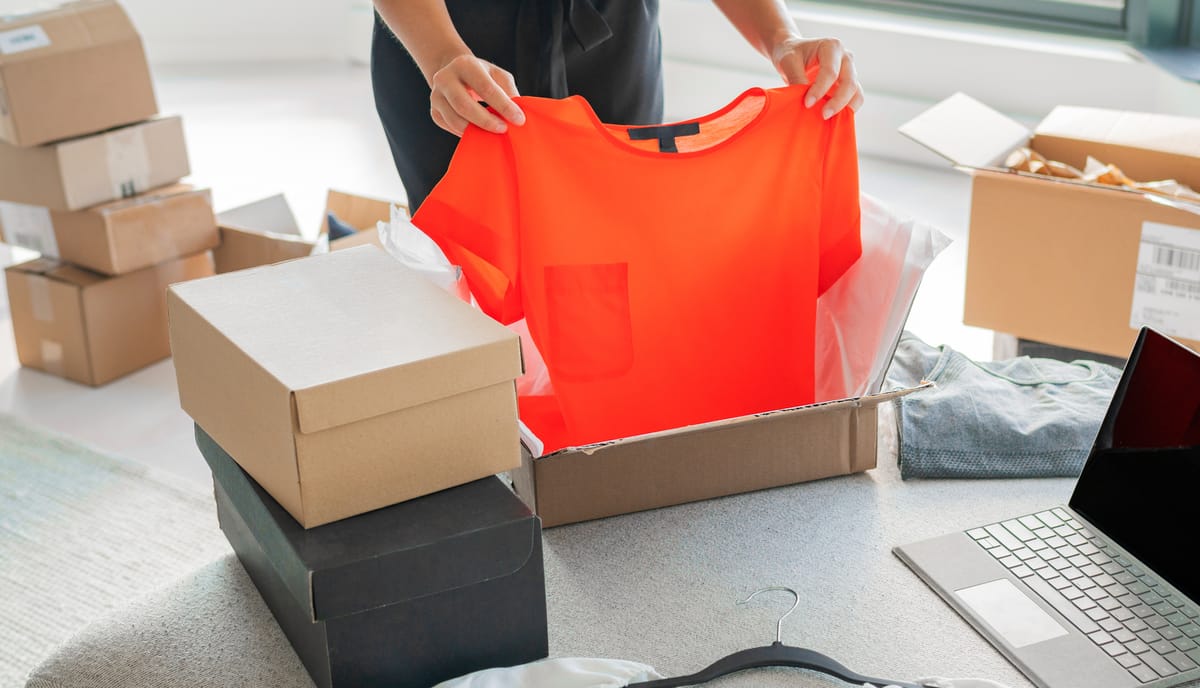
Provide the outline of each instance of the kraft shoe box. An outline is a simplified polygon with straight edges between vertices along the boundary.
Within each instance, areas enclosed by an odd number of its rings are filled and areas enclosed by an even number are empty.
[[[72,211],[134,195],[178,181],[191,173],[181,117],[155,119],[99,133],[35,147],[20,147],[0,142],[0,201],[43,207],[56,211]]]
[[[217,246],[220,238],[211,205],[210,191],[183,184],[175,184],[132,197],[95,206],[84,210],[63,212],[32,206],[0,202],[0,237],[7,242],[107,275],[120,275],[179,257],[209,250]]]
[[[363,246],[179,284],[168,292],[172,348],[182,408],[306,528],[318,526],[509,470],[520,464],[515,383],[522,367],[518,336],[373,246]]]
[[[1047,344],[1117,357],[1126,357],[1142,325],[1152,326],[1195,349],[1200,345],[1200,206],[1143,191],[1010,171],[1002,166],[1012,150],[1028,146],[1047,158],[1083,169],[1089,156],[1117,167],[1137,182],[1174,179],[1200,192],[1200,119],[1079,107],[1057,107],[1032,130],[960,92],[901,127],[901,132],[943,156],[973,177],[963,322]]]
[[[0,15],[0,140],[19,146],[32,146],[146,120],[157,114],[157,104],[141,38],[121,6],[112,0],[79,0],[45,11],[14,15]]]
[[[17,352],[20,364],[89,385],[100,385],[170,356],[167,327],[166,292],[168,284],[213,275],[211,254],[204,252],[116,277],[109,277],[43,257],[6,268],[6,281]]]
[[[197,425],[196,442],[213,472],[219,525],[318,687],[322,688],[423,688],[484,668],[515,665],[543,658],[548,652],[546,601],[539,519],[497,478],[491,477],[318,528],[305,530]]]

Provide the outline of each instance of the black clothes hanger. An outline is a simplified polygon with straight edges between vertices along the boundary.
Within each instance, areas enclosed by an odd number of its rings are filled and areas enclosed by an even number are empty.
[[[810,649],[790,646],[781,643],[782,623],[798,606],[800,596],[793,589],[784,587],[767,587],[757,591],[737,604],[745,604],[761,593],[769,591],[789,592],[795,599],[793,606],[778,620],[776,640],[770,645],[743,650],[724,657],[699,672],[684,676],[628,684],[627,688],[674,688],[699,685],[738,671],[764,667],[792,667],[820,672],[858,686],[868,685],[877,687],[894,686],[901,688],[927,688],[914,683],[874,678],[861,675],[852,671],[828,656]]]

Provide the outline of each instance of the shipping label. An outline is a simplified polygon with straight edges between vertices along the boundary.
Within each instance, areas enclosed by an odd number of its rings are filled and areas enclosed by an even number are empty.
[[[1130,326],[1136,329],[1146,325],[1172,336],[1200,341],[1200,230],[1146,221],[1143,225],[1139,249],[1130,322]]]
[[[58,249],[50,213],[47,208],[14,203],[0,202],[0,228],[7,243],[35,251],[47,256],[58,257]]]
[[[51,42],[43,27],[39,23],[16,29],[0,32],[0,54],[7,55],[50,46]]]

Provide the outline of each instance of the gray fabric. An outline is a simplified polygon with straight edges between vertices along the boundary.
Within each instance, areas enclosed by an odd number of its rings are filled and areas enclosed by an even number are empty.
[[[1118,368],[1091,361],[1062,362],[1050,359],[1022,357],[1004,361],[975,362],[947,346],[933,347],[905,331],[888,374],[889,387],[910,387],[924,380],[935,383],[934,387],[899,398],[899,461],[903,478],[979,478],[1077,476],[1086,460],[1121,373]]]
[[[790,585],[801,593],[800,607],[783,625],[784,641],[823,650],[857,671],[901,679],[932,675],[989,678],[1015,688],[1029,688],[1030,683],[890,553],[894,546],[1034,511],[1066,500],[1072,481],[900,481],[895,462],[881,456],[881,467],[871,472],[546,530],[545,551],[551,655],[612,657],[644,662],[668,676],[691,672],[728,653],[774,640],[775,621],[791,599],[770,592],[741,607],[735,602],[763,585]],[[310,686],[309,680],[241,570],[230,559],[81,634],[37,672],[33,688],[273,686]],[[813,674],[783,668],[737,674],[712,684],[713,688],[832,688],[840,684]]]
[[[85,630],[43,664],[30,679],[26,688],[114,688],[118,686],[153,688],[184,686],[195,688],[312,688],[313,684],[235,556],[231,554],[206,565],[169,588],[156,592]]]
[[[85,625],[230,550],[218,528],[213,510],[211,488],[131,462],[108,458],[67,439],[31,428],[20,420],[0,414],[0,686],[18,686],[38,663]]]

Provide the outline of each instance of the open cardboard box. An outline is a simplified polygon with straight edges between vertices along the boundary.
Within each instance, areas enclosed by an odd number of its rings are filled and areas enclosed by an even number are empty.
[[[1172,178],[1200,191],[1200,119],[1077,107],[1057,107],[1032,130],[960,92],[903,125],[899,130],[973,176],[964,322],[1058,346],[1123,357],[1129,351],[1142,325],[1150,325],[1179,339],[1192,348],[1200,348],[1200,207],[1140,191],[1010,171],[1002,165],[1012,150],[1027,145],[1047,158],[1082,168],[1088,156],[1121,168],[1130,178],[1145,182]]]
[[[545,453],[541,442],[531,430],[521,423],[522,465],[510,473],[515,490],[541,518],[544,528],[859,472],[877,467],[878,406],[928,386],[882,391],[888,366],[884,363],[877,374],[867,378],[866,395],[721,420]],[[885,327],[887,348],[882,360],[890,362],[902,333],[903,323],[912,304],[911,298],[899,313],[905,317]]]
[[[285,261],[321,252],[328,232],[327,215],[331,212],[343,222],[359,230],[357,234],[328,242],[328,250],[339,250],[366,244],[381,246],[376,226],[379,221],[390,221],[390,207],[395,205],[408,211],[404,204],[352,194],[330,189],[316,240],[305,238],[286,199],[280,194],[218,213],[217,220],[221,235],[221,245],[213,252],[218,274]]]

